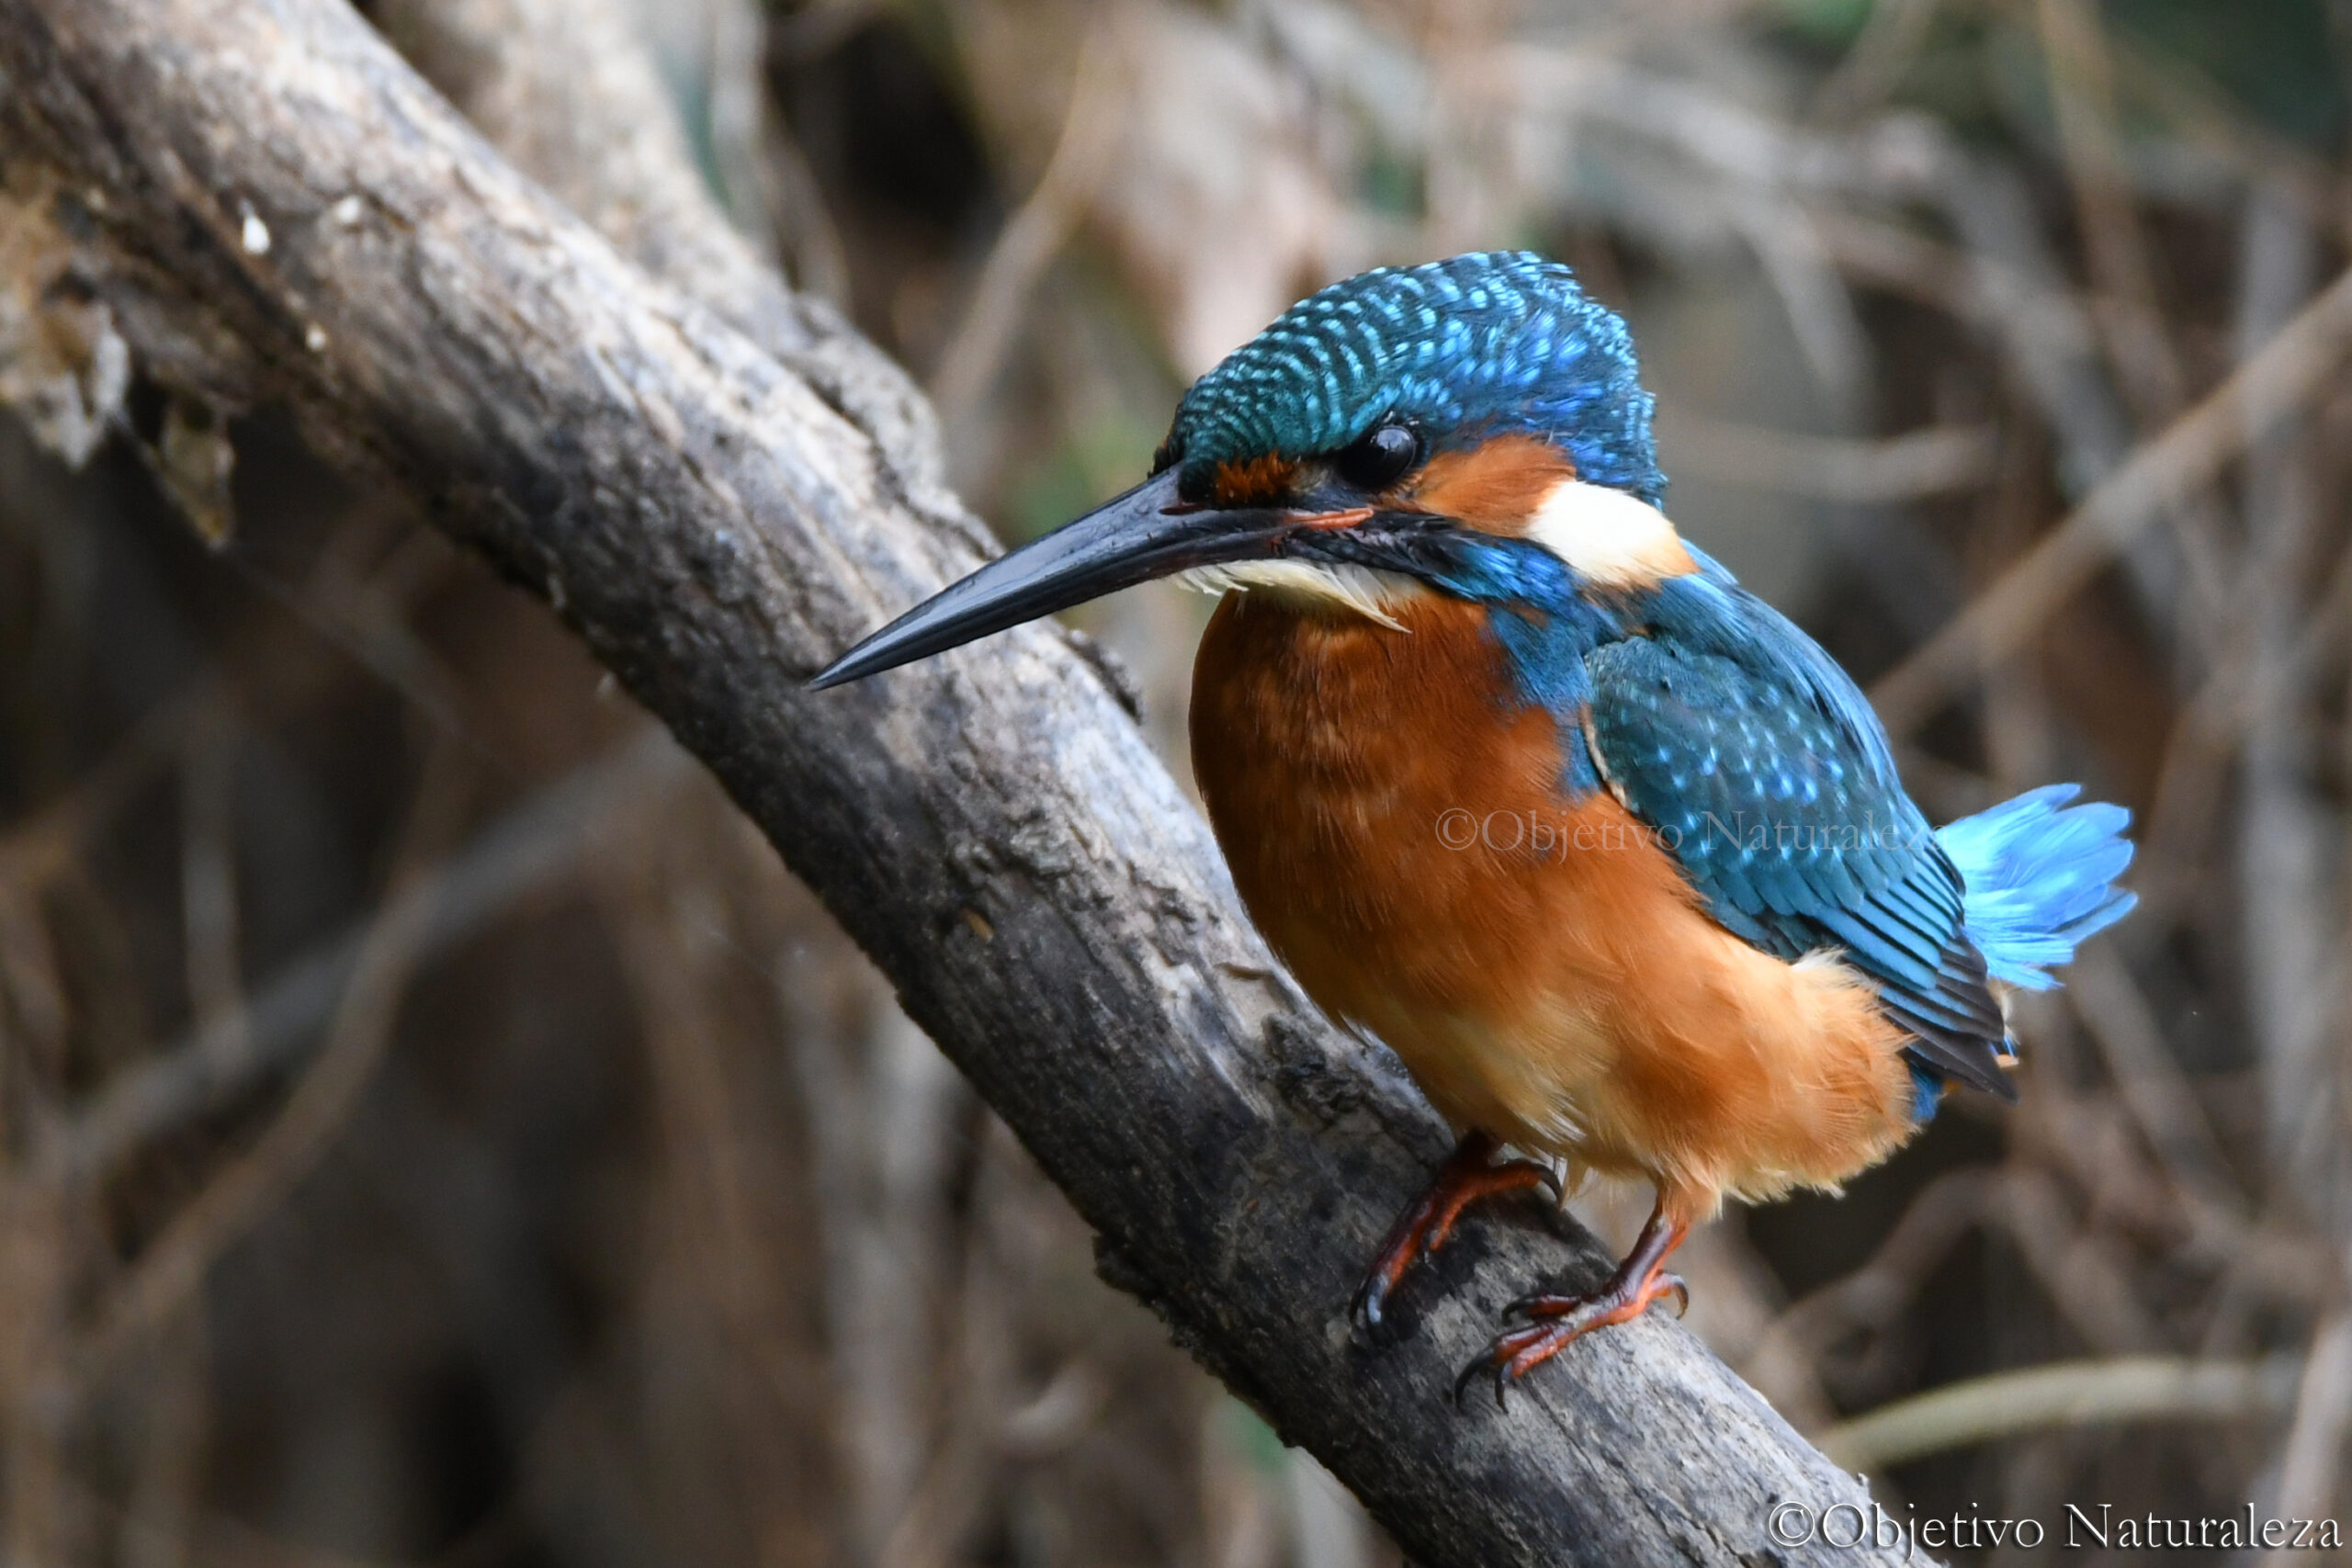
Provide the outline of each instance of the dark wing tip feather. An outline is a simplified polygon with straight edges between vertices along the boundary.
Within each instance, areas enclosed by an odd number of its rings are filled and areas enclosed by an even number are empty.
[[[1936,1074],[1952,1077],[1995,1096],[2006,1103],[2016,1104],[2019,1098],[2013,1077],[2000,1066],[2001,1056],[1992,1044],[1978,1037],[1958,1035],[1904,1017],[1898,1008],[1889,1007],[1890,1016],[1913,1033],[1913,1043],[1905,1047],[1905,1054]]]

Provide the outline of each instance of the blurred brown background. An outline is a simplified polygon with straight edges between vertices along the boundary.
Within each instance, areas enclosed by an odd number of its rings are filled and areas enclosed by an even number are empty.
[[[2042,1519],[2046,1544],[1953,1554],[2000,1564],[2057,1556],[2064,1502],[2173,1517],[2350,1511],[2352,1183],[2343,863],[2352,401],[2325,291],[2346,263],[2352,6],[2323,0],[382,0],[368,13],[499,138],[698,185],[803,287],[835,299],[933,390],[959,488],[1012,539],[1037,533],[1138,477],[1181,388],[1304,290],[1368,265],[1516,244],[1562,256],[1636,328],[1679,524],[1888,694],[1909,778],[1938,821],[2057,777],[2134,807],[2143,911],[2023,1013],[2024,1103],[1958,1098],[1923,1139],[1846,1195],[1731,1214],[1687,1248],[1694,1326],[1801,1427],[1869,1471],[1891,1510]],[[19,1564],[1011,1565],[1367,1568],[1396,1560],[1350,1501],[1092,1277],[1088,1235],[755,836],[553,624],[413,520],[340,484],[266,412],[220,431],[94,358],[60,389],[28,348],[1,236],[0,570],[0,1551]],[[1187,671],[1204,602],[1165,588],[1097,605],[1082,620],[1123,656],[1179,776]],[[2042,538],[2106,479],[2195,435],[2212,457],[2186,493],[2123,516],[2079,592]],[[2064,1360],[2119,1420],[2035,1420],[2014,1382],[1917,1417],[1900,1442],[1839,1423],[1923,1391]],[[2283,331],[2327,354],[2260,431],[2198,411]],[[1905,659],[1992,583],[2025,608],[1995,656],[1923,667]],[[498,85],[532,61],[635,141]],[[1578,1209],[1623,1244],[1645,1199],[1600,1190]]]

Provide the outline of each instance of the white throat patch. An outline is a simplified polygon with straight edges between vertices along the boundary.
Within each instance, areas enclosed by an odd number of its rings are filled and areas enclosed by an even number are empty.
[[[1408,576],[1358,565],[1309,563],[1296,560],[1263,560],[1193,568],[1178,574],[1174,580],[1186,588],[1216,594],[1230,592],[1257,592],[1317,607],[1352,613],[1393,630],[1406,630],[1392,612],[1396,605],[1428,591]]]
[[[1609,588],[1643,587],[1693,570],[1695,565],[1670,522],[1659,510],[1633,496],[1610,488],[1570,479],[1558,481],[1546,492],[1529,520],[1525,536],[1551,550],[1579,575]]]

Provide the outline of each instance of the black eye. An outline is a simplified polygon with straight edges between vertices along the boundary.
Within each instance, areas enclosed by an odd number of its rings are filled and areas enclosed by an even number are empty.
[[[1370,493],[1386,490],[1411,470],[1422,457],[1422,445],[1419,435],[1409,424],[1392,420],[1381,423],[1335,456],[1332,468],[1340,479],[1357,490]]]

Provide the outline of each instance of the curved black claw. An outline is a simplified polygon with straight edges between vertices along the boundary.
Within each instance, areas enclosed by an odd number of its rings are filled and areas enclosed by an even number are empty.
[[[1368,1334],[1383,1325],[1387,1300],[1414,1263],[1434,1252],[1448,1239],[1465,1207],[1482,1198],[1531,1188],[1544,1189],[1556,1205],[1563,1197],[1562,1179],[1551,1167],[1524,1159],[1491,1163],[1498,1144],[1483,1134],[1467,1135],[1428,1188],[1398,1219],[1351,1299],[1349,1314],[1358,1330]]]
[[[1506,1393],[1509,1384],[1548,1360],[1593,1330],[1636,1318],[1662,1297],[1673,1297],[1678,1317],[1688,1309],[1688,1284],[1678,1275],[1657,1271],[1639,1285],[1619,1279],[1591,1295],[1532,1295],[1511,1303],[1504,1314],[1523,1314],[1532,1321],[1498,1335],[1486,1350],[1465,1366],[1454,1382],[1454,1401],[1458,1407],[1468,1386],[1482,1373],[1493,1373],[1498,1409],[1507,1408]]]
[[[1521,1358],[1558,1332],[1555,1325],[1540,1324],[1510,1330],[1497,1336],[1486,1349],[1465,1365],[1454,1382],[1453,1398],[1458,1408],[1467,1389],[1481,1374],[1491,1373],[1494,1378],[1497,1408],[1507,1409],[1506,1393],[1510,1384],[1576,1336],[1572,1334],[1524,1362]]]
[[[1457,1409],[1462,1407],[1469,1386],[1481,1373],[1492,1371],[1495,1378],[1495,1396],[1498,1409],[1507,1409],[1506,1397],[1507,1379],[1501,1368],[1493,1364],[1489,1356],[1481,1354],[1465,1365],[1455,1380],[1453,1390],[1453,1400]]]
[[[1361,1282],[1351,1300],[1350,1313],[1351,1320],[1360,1331],[1371,1331],[1378,1328],[1383,1323],[1383,1306],[1389,1293],[1391,1284],[1381,1270],[1375,1267]]]
[[[1659,1267],[1686,1234],[1683,1223],[1666,1218],[1663,1198],[1629,1254],[1600,1290],[1588,1294],[1537,1294],[1519,1298],[1504,1309],[1504,1316],[1521,1315],[1532,1321],[1503,1332],[1457,1376],[1453,1390],[1457,1406],[1470,1383],[1485,1371],[1494,1374],[1498,1406],[1505,1408],[1508,1384],[1545,1362],[1589,1332],[1639,1316],[1662,1296],[1674,1296],[1679,1314],[1688,1307],[1687,1282]]]

